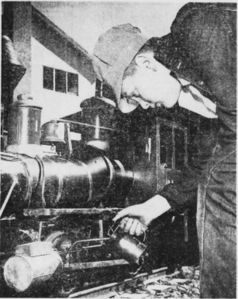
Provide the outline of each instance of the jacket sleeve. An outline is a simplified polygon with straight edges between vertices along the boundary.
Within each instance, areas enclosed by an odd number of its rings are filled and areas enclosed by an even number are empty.
[[[164,186],[164,188],[158,194],[166,198],[169,203],[171,207],[173,212],[178,213],[182,213],[187,208],[196,209],[197,197],[197,193],[198,183],[202,181],[205,177],[207,167],[207,163],[211,156],[216,142],[217,128],[217,124],[216,120],[213,120],[213,130],[208,134],[201,131],[200,135],[195,137],[196,141],[200,139],[199,143],[200,147],[199,154],[192,158],[189,166],[185,166],[182,170],[180,174],[173,183]]]
[[[196,201],[197,193],[197,188],[198,184],[196,180],[197,179],[188,178],[190,179],[184,178],[186,179],[182,182],[178,184],[169,184],[164,187],[160,194],[162,196],[167,200],[171,207],[172,211],[172,212],[179,213],[177,214],[184,212],[186,208],[188,208],[192,209],[196,207],[197,199]]]
[[[198,183],[199,179],[197,174],[189,168],[188,168],[182,172],[179,181],[175,182],[176,183],[171,183],[165,186],[162,191],[159,192],[159,195],[163,196],[167,200],[170,205],[173,212],[177,213],[181,213],[187,208],[193,209],[196,208],[197,196],[197,191]]]
[[[164,186],[162,190],[158,194],[166,198],[170,205],[173,212],[177,213],[181,213],[188,208],[193,210],[196,209],[197,199],[197,192],[198,184],[205,181],[206,179],[208,167],[208,162],[211,158],[213,154],[217,141],[219,129],[219,123],[217,119],[206,119],[202,120],[201,118],[201,125],[199,129],[195,135],[191,136],[190,141],[188,145],[188,152],[193,154],[192,156],[190,153],[189,164],[185,165],[180,174],[173,183]],[[197,148],[195,155],[194,153],[194,149]]]

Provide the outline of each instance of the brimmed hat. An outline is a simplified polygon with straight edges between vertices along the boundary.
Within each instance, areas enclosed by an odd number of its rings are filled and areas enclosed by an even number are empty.
[[[99,80],[103,81],[111,87],[113,91],[117,101],[118,108],[124,113],[128,113],[135,109],[138,105],[131,105],[127,103],[125,99],[121,99],[121,93],[122,81],[124,72],[138,52],[147,41],[149,37],[144,36],[139,28],[132,25],[128,23],[129,24],[124,24],[113,27],[100,36],[95,46],[93,54],[93,61],[94,69]]]

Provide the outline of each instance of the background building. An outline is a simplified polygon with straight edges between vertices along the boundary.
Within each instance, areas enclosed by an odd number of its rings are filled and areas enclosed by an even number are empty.
[[[13,101],[20,93],[28,93],[32,95],[35,102],[43,107],[42,114],[42,124],[54,118],[58,118],[81,111],[80,104],[83,100],[92,97],[95,93],[95,77],[90,58],[95,43],[99,35],[113,25],[129,22],[139,27],[149,36],[158,36],[168,33],[171,23],[182,3],[166,3],[121,2],[69,2],[47,2],[43,1],[25,2],[8,2],[2,1],[2,34],[8,35],[12,40],[20,61],[27,69],[25,74],[14,91]]]
[[[14,90],[13,101],[20,94],[31,94],[35,103],[42,107],[42,123],[60,117],[80,111],[80,103],[85,99],[94,95],[95,91],[95,77],[90,58],[89,53],[39,11],[31,5],[31,2],[3,2],[3,16],[2,20],[3,26],[3,33],[9,36],[12,40],[20,62],[26,67],[26,72],[22,79]]]

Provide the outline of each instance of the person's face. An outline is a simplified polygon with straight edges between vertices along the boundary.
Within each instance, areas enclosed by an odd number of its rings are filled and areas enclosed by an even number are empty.
[[[127,101],[128,104],[136,106],[140,105],[144,109],[151,107],[153,108],[163,106],[167,108],[170,108],[174,106],[178,100],[181,89],[181,85],[179,83],[175,78],[170,75],[170,70],[169,70],[153,58],[149,57],[145,57],[142,55],[141,59],[137,60],[136,68],[135,73],[131,75],[124,78],[122,85],[122,89],[121,94],[123,99]]]

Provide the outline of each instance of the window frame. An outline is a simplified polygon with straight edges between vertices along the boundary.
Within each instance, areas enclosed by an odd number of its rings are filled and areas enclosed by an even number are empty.
[[[79,77],[78,73],[69,72],[61,69],[52,67],[45,65],[43,65],[42,84],[43,89],[50,90],[59,93],[77,96],[79,96]],[[61,90],[56,90],[56,84],[57,86],[56,77],[56,71],[63,72],[65,73],[65,91]],[[53,71],[53,89],[45,87],[44,80],[45,82],[45,70],[47,69],[52,69]],[[76,90],[74,93],[73,91],[69,91],[69,77],[70,75],[75,76],[75,84]],[[72,85],[74,85],[73,83]]]

